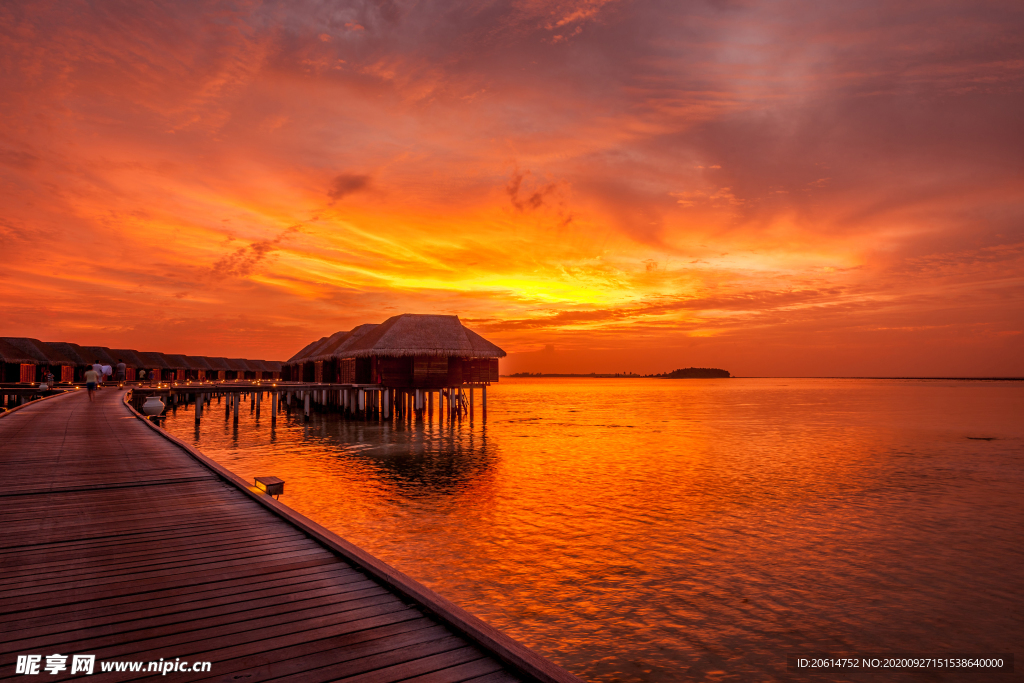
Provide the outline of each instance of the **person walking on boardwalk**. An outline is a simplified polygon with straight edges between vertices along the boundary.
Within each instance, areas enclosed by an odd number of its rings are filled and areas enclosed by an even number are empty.
[[[103,365],[101,368],[102,377],[101,378],[101,386],[105,384],[109,378],[113,373],[113,368],[109,365]]]
[[[94,401],[94,394],[101,376],[95,369],[91,368],[85,372],[86,385],[90,402]]]
[[[126,365],[120,357],[116,366],[116,377],[118,384],[119,389],[123,389],[126,377]]]

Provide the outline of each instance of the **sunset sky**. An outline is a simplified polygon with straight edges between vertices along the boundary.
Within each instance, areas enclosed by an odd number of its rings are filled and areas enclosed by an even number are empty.
[[[314,338],[404,312],[451,313],[510,353],[502,371],[653,372],[694,365],[723,367],[741,375],[1024,375],[1024,5],[1019,0],[779,2],[650,0],[361,1],[342,2],[3,2],[0,7],[0,334],[177,353],[286,359]]]

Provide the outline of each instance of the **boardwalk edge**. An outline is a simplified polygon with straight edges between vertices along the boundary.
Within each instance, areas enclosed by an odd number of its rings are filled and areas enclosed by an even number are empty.
[[[282,504],[188,444],[155,425],[129,404],[130,391],[126,391],[122,403],[128,411],[148,427],[183,450],[222,479],[326,547],[417,604],[512,668],[543,683],[584,683],[582,679],[546,659],[480,619],[401,572],[340,537],[333,532]]]

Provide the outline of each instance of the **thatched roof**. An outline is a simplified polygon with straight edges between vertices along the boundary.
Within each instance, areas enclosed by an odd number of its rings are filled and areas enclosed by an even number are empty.
[[[15,337],[2,337],[4,341],[18,349],[29,357],[34,359],[33,362],[51,365],[75,365],[76,363],[67,357],[58,350],[49,346],[43,342],[36,339]]]
[[[298,362],[303,362],[309,360],[309,356],[315,354],[318,349],[327,342],[331,337],[325,336],[309,344],[284,363],[287,364],[292,364]],[[344,333],[336,333],[339,334],[346,334]]]
[[[234,369],[229,364],[227,359],[223,357],[206,357],[206,359],[213,371],[229,371]]]
[[[143,361],[143,367],[151,368],[170,369],[175,369],[167,360],[162,353],[156,352],[137,352],[137,356]]]
[[[92,364],[98,362],[102,365],[110,365],[113,367],[117,362],[110,349],[106,347],[92,346],[81,346],[87,364]]]
[[[76,365],[84,366],[93,364],[94,359],[80,346],[74,343],[62,342],[46,342],[46,345],[56,350],[73,362]]]
[[[315,354],[303,359],[307,361],[325,361],[334,358],[346,358],[352,356],[346,352],[353,347],[367,334],[380,326],[376,324],[364,324],[345,332],[339,332],[329,337],[327,342],[315,349]]]
[[[187,361],[186,356],[178,354],[162,354],[172,369],[181,369],[188,370],[193,369]]]
[[[391,318],[366,333],[343,352],[346,357],[393,356],[434,356],[480,358],[492,358],[503,357],[507,354],[501,349],[474,332],[463,326],[456,315],[403,314]]]
[[[251,369],[244,359],[226,359],[227,362],[231,370],[239,372],[244,372],[253,371],[253,367]]]
[[[214,369],[208,361],[207,357],[197,356],[185,356],[185,360],[189,363],[190,369],[197,370],[206,371]]]
[[[148,365],[138,356],[138,352],[128,349],[107,349],[107,351],[112,358],[115,364],[119,359],[129,367],[137,369],[142,368]]]
[[[282,365],[283,365],[281,361],[262,361],[267,367],[268,372],[273,372],[280,373],[282,370]]]
[[[0,337],[0,362],[15,364],[38,364],[38,360],[24,351]]]

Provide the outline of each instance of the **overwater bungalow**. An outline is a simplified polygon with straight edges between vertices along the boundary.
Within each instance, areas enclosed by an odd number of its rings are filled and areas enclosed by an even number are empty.
[[[368,324],[321,339],[307,346],[285,364],[290,381],[333,382],[349,384],[374,384],[389,388],[410,389],[435,389],[477,384],[484,385],[498,381],[498,358],[506,355],[504,351],[463,325],[456,315],[403,314],[391,318],[379,325]]]
[[[151,381],[169,381],[173,379],[173,373],[174,369],[161,352],[137,352],[137,355],[143,363],[143,369],[147,370],[147,378]]]
[[[0,380],[4,383],[32,383],[36,381],[38,359],[0,337]]]
[[[4,337],[0,339],[17,349],[21,356],[33,359],[34,364],[20,362],[17,382],[28,383],[38,382],[42,380],[47,370],[54,374],[56,381],[73,381],[75,362],[56,349],[37,339],[16,337]]]
[[[282,371],[282,363],[279,361],[269,361],[264,360],[260,361],[264,368],[264,372],[260,379],[280,379]]]
[[[165,354],[163,356],[171,367],[172,375],[170,379],[177,382],[183,382],[192,378],[193,369],[186,356],[178,354]]]
[[[185,356],[185,360],[190,364],[190,379],[201,381],[207,380],[215,378],[216,373],[210,364],[207,358],[202,356]]]
[[[88,352],[79,345],[66,342],[44,342],[48,346],[56,350],[74,363],[74,366],[61,366],[61,382],[79,382],[84,381],[84,374],[93,364],[94,360]]]
[[[232,380],[243,380],[248,378],[248,373],[255,373],[249,366],[244,359],[232,359],[228,358],[227,362],[231,369],[227,374],[227,379]]]
[[[214,374],[210,378],[214,380],[224,381],[228,379],[228,373],[234,373],[234,371],[229,363],[227,358],[221,357],[206,357],[206,360]]]
[[[108,349],[110,357],[111,355],[115,362],[114,368],[118,362],[124,362],[126,366],[126,379],[129,381],[135,381],[139,370],[145,368],[145,363],[138,355],[137,351],[129,349]]]
[[[376,328],[378,324],[364,324],[350,330],[338,332],[315,343],[308,346],[289,361],[290,369],[289,378],[293,381],[340,383],[353,383],[354,379],[344,378],[339,373],[340,365],[339,361],[354,343],[368,332]]]
[[[110,365],[112,369],[116,367],[117,361],[110,348],[97,346],[81,346],[85,359],[90,366],[98,362],[101,365]]]
[[[341,353],[339,372],[342,377],[352,377],[356,383],[369,382],[397,388],[428,388],[455,387],[468,384],[486,384],[498,381],[498,358],[507,355],[503,350],[463,325],[456,315],[403,314],[391,318],[361,337]]]
[[[282,364],[282,378],[291,381],[303,381],[307,374],[311,378],[307,381],[313,381],[313,371],[311,363],[308,368],[304,365],[322,347],[330,340],[340,335],[348,335],[350,331],[343,331],[330,336],[325,336],[307,345],[289,359]]]

